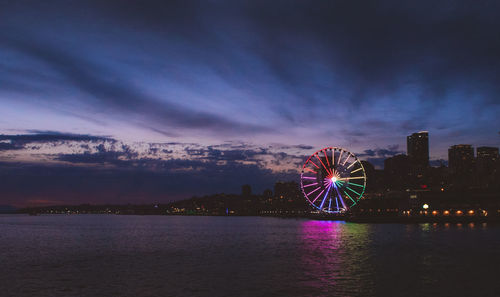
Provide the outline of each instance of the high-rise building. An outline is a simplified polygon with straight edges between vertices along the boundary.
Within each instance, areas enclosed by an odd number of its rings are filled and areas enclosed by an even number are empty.
[[[493,186],[498,183],[498,176],[499,154],[499,149],[496,147],[479,147],[475,150],[477,151],[476,164],[478,184],[482,187],[489,187]]]
[[[499,148],[495,147],[479,147],[476,149],[477,153],[477,159],[480,160],[484,160],[484,161],[493,163],[497,161],[499,157]]]
[[[429,148],[428,131],[421,131],[408,136],[407,137],[407,152],[410,163],[410,165],[414,171],[423,172],[429,165]]]
[[[405,188],[409,185],[410,177],[410,165],[409,161],[408,156],[403,154],[399,154],[384,160],[384,172],[386,183],[390,188],[395,189],[400,189]]]
[[[448,151],[449,167],[452,178],[455,184],[459,186],[468,186],[472,185],[473,170],[474,160],[474,151],[472,146],[467,144],[460,144],[451,146]]]

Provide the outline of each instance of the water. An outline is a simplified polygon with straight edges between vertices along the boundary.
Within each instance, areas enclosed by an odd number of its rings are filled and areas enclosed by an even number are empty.
[[[360,224],[339,222],[252,217],[115,216],[111,215],[74,215],[32,216],[0,215],[0,296],[426,296],[500,296],[500,286],[497,280],[497,273],[500,266],[500,225],[484,224],[443,225],[423,224],[418,225],[388,224]]]

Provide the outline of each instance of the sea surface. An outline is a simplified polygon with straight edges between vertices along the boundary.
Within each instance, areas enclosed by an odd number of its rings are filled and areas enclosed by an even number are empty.
[[[0,217],[0,296],[259,296],[500,296],[500,224],[361,224],[338,221],[323,221],[258,217],[138,216],[102,215],[44,215],[40,216],[4,215]]]

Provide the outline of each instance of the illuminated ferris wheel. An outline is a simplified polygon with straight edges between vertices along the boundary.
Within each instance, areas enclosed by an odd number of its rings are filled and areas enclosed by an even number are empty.
[[[355,205],[361,199],[366,187],[366,176],[364,168],[359,159],[350,152],[338,147],[327,147],[316,152],[310,156],[304,164],[301,175],[301,188],[304,195],[310,204],[321,211],[329,213],[342,213],[348,210]]]

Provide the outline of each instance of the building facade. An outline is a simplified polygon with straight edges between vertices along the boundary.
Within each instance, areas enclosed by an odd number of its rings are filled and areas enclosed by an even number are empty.
[[[429,137],[427,131],[421,131],[413,134],[407,137],[407,153],[410,164],[413,170],[422,171],[426,169],[429,165]]]
[[[448,154],[449,166],[452,182],[455,186],[466,187],[470,187],[473,183],[474,159],[474,150],[472,146],[468,144],[460,144],[451,146],[448,150]]]

